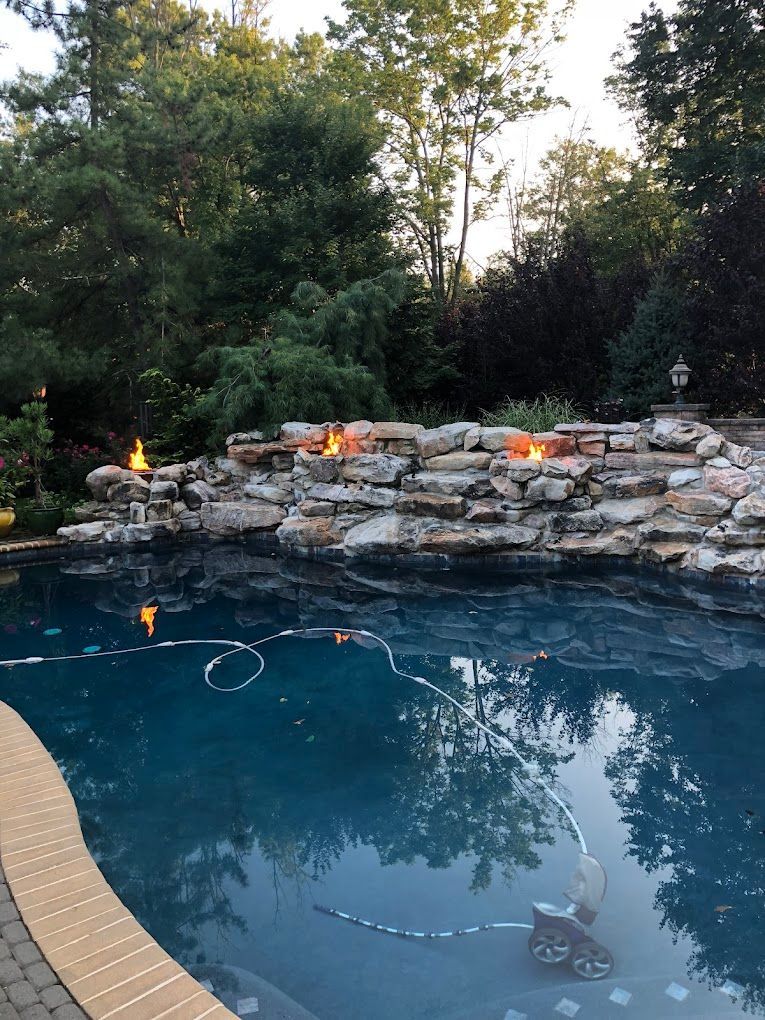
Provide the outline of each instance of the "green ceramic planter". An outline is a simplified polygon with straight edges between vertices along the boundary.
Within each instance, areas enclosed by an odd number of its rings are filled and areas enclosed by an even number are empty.
[[[64,517],[64,507],[53,507],[39,508],[35,507],[27,511],[27,522],[29,530],[35,535],[42,536],[55,535],[58,528],[63,525]]]

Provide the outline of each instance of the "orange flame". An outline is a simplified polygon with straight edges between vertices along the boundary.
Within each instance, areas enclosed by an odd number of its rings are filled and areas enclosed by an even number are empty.
[[[343,440],[343,436],[342,432],[337,432],[330,430],[327,436],[322,452],[322,456],[327,457],[337,456],[341,450]]]
[[[350,637],[350,634],[344,634],[340,632],[334,632],[334,637],[337,645],[340,645],[348,641]]]
[[[529,448],[528,454],[528,458],[541,462],[545,452],[545,444],[541,444],[537,445],[532,441]]]
[[[141,609],[140,614],[140,622],[145,624],[147,628],[147,632],[149,637],[153,636],[155,629],[154,620],[159,607],[157,606],[146,606]]]
[[[128,460],[128,466],[130,470],[137,471],[151,470],[143,452],[143,442],[136,437],[134,450],[130,454]]]

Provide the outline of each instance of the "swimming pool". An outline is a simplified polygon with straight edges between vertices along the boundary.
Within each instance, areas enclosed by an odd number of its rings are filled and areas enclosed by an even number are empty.
[[[54,755],[76,799],[87,844],[114,889],[163,947],[230,1005],[258,999],[260,1015],[375,1020],[442,1017],[464,1020],[562,1015],[613,1017],[627,1008],[642,1016],[765,1015],[762,896],[765,885],[765,628],[758,598],[611,573],[491,577],[406,573],[287,560],[232,546],[32,567],[0,576],[0,657],[50,656],[202,638],[253,641],[286,629],[331,627],[324,638],[282,637],[261,647],[266,667],[256,681],[235,694],[219,694],[204,683],[204,665],[222,650],[196,644],[0,671],[0,697],[22,714]],[[391,644],[397,668],[433,682],[486,724],[506,734],[568,805],[608,876],[608,894],[591,932],[615,957],[615,970],[605,981],[581,982],[568,967],[543,967],[527,953],[528,931],[509,929],[439,940],[409,940],[379,934],[313,910],[317,903],[397,928],[446,930],[501,921],[530,922],[532,901],[563,903],[579,847],[565,818],[500,742],[483,734],[434,692],[395,674],[377,642],[348,635],[352,627],[372,632]],[[258,668],[247,655],[226,659],[214,673],[215,684],[235,687]]]

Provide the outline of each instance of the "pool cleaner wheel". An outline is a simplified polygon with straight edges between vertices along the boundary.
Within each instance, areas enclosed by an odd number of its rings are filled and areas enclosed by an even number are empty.
[[[577,945],[570,959],[570,964],[575,973],[580,977],[587,980],[599,980],[608,976],[613,971],[614,963],[612,955],[605,947],[593,940],[588,940]]]
[[[572,943],[566,933],[559,928],[551,927],[543,927],[534,930],[528,941],[529,950],[532,956],[541,963],[549,965],[557,965],[566,961],[572,953]]]

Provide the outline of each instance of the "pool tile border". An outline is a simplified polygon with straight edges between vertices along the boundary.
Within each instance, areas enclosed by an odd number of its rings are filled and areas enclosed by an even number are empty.
[[[56,763],[29,726],[11,707],[0,701],[0,863],[10,895],[7,917],[19,915],[0,927],[0,946],[34,943],[42,958],[27,969],[46,963],[64,991],[57,993],[62,1002],[46,1014],[64,1020],[84,1015],[92,1020],[221,1020],[236,1016],[171,958],[138,923],[109,886],[84,844],[74,800]],[[60,988],[53,980],[37,991],[29,980],[16,980],[8,989],[8,999],[13,1006],[13,995],[30,997],[29,1005],[56,1001],[50,987]],[[0,1004],[6,994],[0,986]]]

